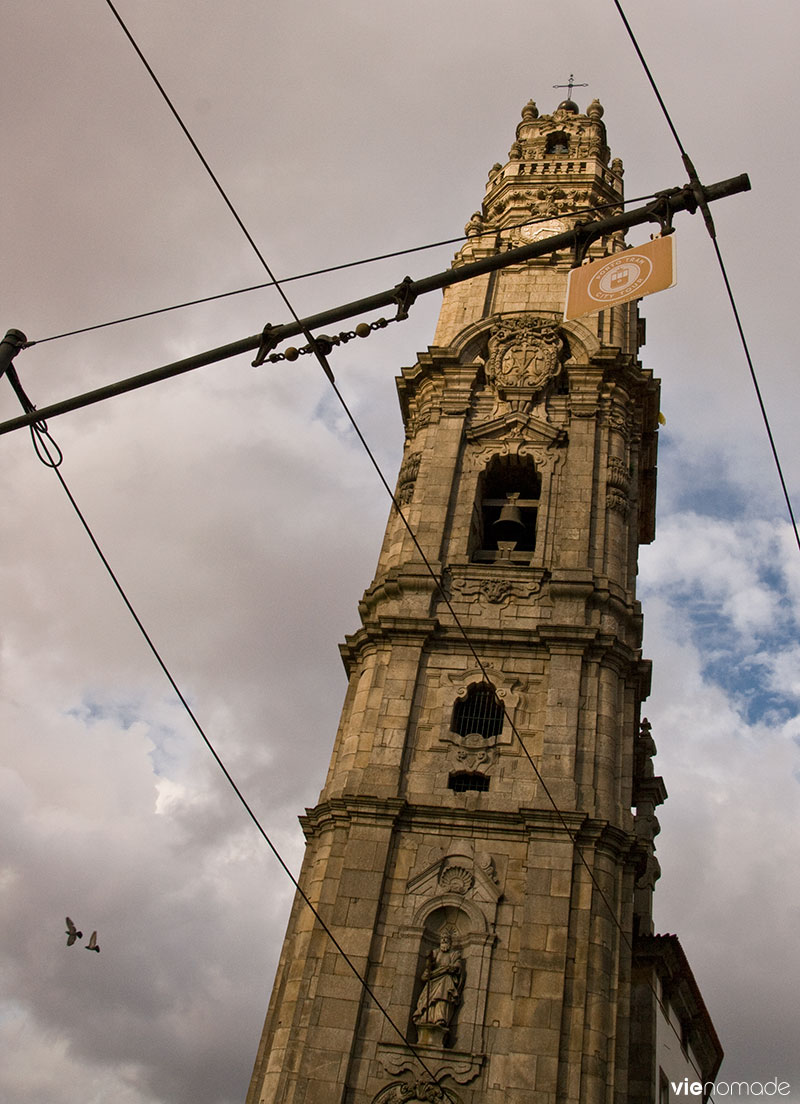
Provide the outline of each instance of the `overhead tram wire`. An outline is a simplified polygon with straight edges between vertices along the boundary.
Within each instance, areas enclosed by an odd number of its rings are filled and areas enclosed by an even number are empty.
[[[796,543],[800,551],[800,536],[788,489],[759,384],[739,313],[716,236],[712,240],[725,286],[747,362],[751,378],[768,437],[772,453],[779,477],[784,497],[791,521]]]
[[[222,185],[203,154],[163,86],[156,75],[130,31],[111,0],[106,0],[107,5],[113,14],[193,149],[216,188],[279,294],[296,323],[302,325],[301,320],[252,236],[248,230]],[[303,327],[304,335],[313,348],[316,359],[329,379],[334,380],[325,356],[317,346],[311,333]]]
[[[336,395],[393,503],[417,550],[437,589],[441,594],[445,605],[451,613],[454,622],[483,675],[484,681],[491,687],[491,681],[484,665],[456,614],[443,589],[441,580],[434,571],[394,496],[379,466],[344,399],[334,381],[331,372],[326,372]],[[620,934],[623,942],[631,949],[631,943],[611,903],[596,878],[583,853],[576,835],[570,828],[563,813],[556,803],[510,716],[509,727],[519,743],[523,753],[529,762],[564,830],[570,839],[579,860],[586,869],[589,879],[608,912],[611,921]],[[749,187],[746,176],[742,176],[711,186],[707,191],[708,198],[713,200]],[[697,205],[693,200],[694,206],[689,207],[685,199],[672,194],[677,190],[671,190],[667,193],[659,193],[667,208],[677,210],[695,210]],[[574,245],[574,232],[547,239],[548,248]],[[631,226],[639,224],[643,219],[639,217],[641,213],[635,212],[629,216],[618,216],[611,220],[617,229],[620,225]],[[457,280],[450,279],[441,282],[442,273],[427,280],[418,281],[421,290],[431,290],[432,286],[442,287]],[[424,1062],[420,1061],[423,1069],[442,1092],[449,1096],[448,1090],[439,1084],[430,1072]],[[236,351],[241,352],[245,344],[248,349],[256,347],[247,338],[244,343],[236,343]],[[359,979],[368,993],[370,989],[351,962],[347,963]],[[297,331],[308,334],[309,321],[297,323]],[[36,419],[36,411],[17,422],[27,424]],[[648,208],[645,214],[647,218],[656,219],[660,217]],[[529,246],[511,252],[528,255],[531,247]],[[231,346],[224,350],[226,356],[233,355]],[[386,304],[385,292],[376,297]],[[313,347],[318,360],[321,356],[318,347]],[[376,999],[376,1006],[385,1014],[387,1013]],[[479,262],[475,267],[485,267],[489,262]],[[23,341],[20,347],[24,346],[24,336],[13,330]],[[458,278],[467,278],[463,268]],[[66,406],[62,403],[59,412],[64,412]],[[12,428],[12,423],[4,423],[7,429]],[[411,1044],[407,1044],[413,1053],[417,1053]],[[38,412],[40,417],[45,414],[45,410]],[[55,408],[49,408],[48,413],[55,412]],[[595,228],[592,235],[597,236],[598,232]],[[318,325],[320,316],[312,325]],[[691,189],[683,189],[684,194]],[[489,267],[499,267],[492,263]],[[597,225],[602,225],[602,220]]]
[[[308,329],[296,313],[289,300],[242,221],[146,59],[110,0],[105,0],[169,107],[246,237],[306,339],[330,383],[343,409],[400,516],[456,625],[478,665],[486,682],[491,685],[486,669],[451,604],[438,577],[423,551],[344,398],[338,388],[326,357]],[[599,884],[562,812],[555,801],[512,720],[508,718],[512,730],[553,808],[587,872],[595,890],[604,903],[615,926],[630,949],[631,943],[606,895]],[[407,1040],[344,951],[281,859],[281,864],[292,879],[293,883],[376,1006],[409,1048],[440,1093],[452,1100],[449,1090],[441,1084],[411,1043]],[[216,761],[256,824],[257,820],[226,769],[202,731],[200,731]],[[277,852],[258,824],[261,832],[277,856]],[[62,478],[56,464],[51,464],[62,482]],[[64,483],[65,492],[71,497]],[[99,547],[95,546],[102,559]]]
[[[719,244],[713,220],[707,205],[703,200],[703,190],[692,161],[681,140],[667,107],[619,0],[612,0],[615,6],[642,66],[678,148],[691,183],[696,192],[707,230],[712,243],[747,364],[778,475],[797,546],[800,551],[800,533],[768,415],[738,308]]]
[[[462,242],[468,239],[464,234],[455,237],[385,253],[354,261],[346,262],[276,280],[272,280],[168,306],[141,312],[52,335],[48,337],[28,340],[26,348],[106,328],[224,299],[251,292],[379,262]],[[581,207],[561,212],[561,217],[571,217],[644,202],[655,198],[655,192],[618,202],[602,204],[592,207]],[[503,228],[503,230],[511,230],[549,221],[552,216],[539,216]],[[480,236],[488,236],[489,232],[483,232]]]
[[[444,590],[441,579],[437,575],[420,545],[356,420],[339,389],[324,354],[308,329],[303,325],[302,331],[327,377],[342,408],[409,534],[468,648],[476,661],[485,681],[490,684],[486,669]],[[559,808],[513,722],[509,717],[510,726],[556,814],[569,837],[597,892],[605,904],[614,923],[629,948],[630,942],[611,904],[599,884],[562,812]],[[271,279],[275,279],[266,261],[250,235],[168,97],[110,0],[106,0],[180,125],[246,236]],[[276,283],[277,289],[297,324],[302,324],[280,284]],[[438,1087],[443,1088],[425,1065],[421,1063]]]
[[[683,158],[688,156],[656,83],[619,0],[612,0],[615,6],[628,34],[664,115],[669,128]]]
[[[394,500],[391,490],[380,468],[337,386],[326,357],[309,330],[302,322],[280,284],[276,282],[269,265],[242,221],[231,202],[140,49],[110,0],[105,0],[172,112],[260,261],[271,280],[276,283],[276,288],[295,321],[302,330],[360,440],[363,444],[381,480]],[[424,1059],[396,1024],[337,940],[296,880],[292,877],[293,883],[363,988],[391,1026],[418,1061],[422,1069],[442,1095],[455,1103],[452,1093],[442,1084]],[[233,781],[218,756],[214,753],[215,758],[233,786]],[[234,787],[245,807],[249,811],[249,807],[235,785]],[[277,855],[274,846],[270,843],[271,850]],[[282,863],[284,870],[289,869]]]
[[[697,197],[699,207],[714,248],[758,401],[798,548],[800,551],[800,536],[788,490],[764,403],[738,309],[719,246],[714,223],[706,202],[704,192],[693,163],[682,142],[667,107],[619,0],[612,0],[615,6],[638,57],[681,155],[688,176]],[[677,1031],[668,1014],[668,1010],[664,1009],[667,1021],[676,1035]],[[663,1010],[662,999],[651,984],[652,991]]]

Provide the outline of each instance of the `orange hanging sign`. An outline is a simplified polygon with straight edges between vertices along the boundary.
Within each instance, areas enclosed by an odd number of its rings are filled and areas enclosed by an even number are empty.
[[[564,321],[672,287],[676,281],[675,248],[675,234],[655,238],[639,247],[629,249],[571,270],[568,279]]]

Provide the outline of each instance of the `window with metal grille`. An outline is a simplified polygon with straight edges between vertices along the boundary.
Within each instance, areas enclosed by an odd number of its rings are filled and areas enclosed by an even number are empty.
[[[504,716],[504,708],[498,699],[494,687],[487,683],[481,683],[470,686],[465,697],[457,700],[454,707],[451,729],[463,737],[473,734],[479,734],[485,739],[496,737],[502,731]]]
[[[488,776],[477,772],[456,772],[449,775],[448,783],[448,787],[456,793],[461,793],[469,791],[478,792],[487,792],[489,789],[489,784],[490,780]]]

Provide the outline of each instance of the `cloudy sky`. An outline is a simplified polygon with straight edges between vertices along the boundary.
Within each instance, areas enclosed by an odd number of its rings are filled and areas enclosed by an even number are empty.
[[[53,474],[37,461],[25,431],[0,438],[3,539],[0,560],[0,916],[0,1098],[12,1104],[240,1104],[246,1093],[292,889],[219,773],[121,604]],[[647,654],[654,662],[654,690],[647,706],[670,798],[660,813],[657,929],[679,933],[728,1056],[720,1078],[790,1080],[800,1101],[796,1003],[800,901],[797,852],[800,761],[800,558],[711,246],[699,218],[678,217],[679,286],[643,304],[649,335],[641,357],[663,380],[657,541],[640,556]],[[680,158],[611,0],[407,1],[404,5],[333,0],[117,0],[120,10],[273,269],[280,278],[456,236],[480,201],[489,166],[505,158],[526,100],[552,111],[572,71],[581,108],[598,96],[631,198],[685,182]],[[357,626],[356,602],[372,575],[389,502],[310,358],[254,370],[244,356],[52,421],[66,480],[174,676],[286,861],[297,870],[303,849],[296,815],[317,800],[345,688],[336,644]],[[6,0],[4,66],[1,332],[15,326],[40,343],[16,358],[23,383],[38,406],[242,337],[288,317],[273,289],[50,342],[65,331],[262,282],[265,274],[103,1]],[[800,503],[795,350],[798,226],[790,196],[798,171],[795,53],[800,20],[794,0],[674,0],[668,5],[629,0],[628,13],[684,143],[706,183],[749,172],[754,190],[714,205],[717,227],[791,492]],[[393,377],[431,342],[439,301],[435,294],[416,304],[409,321],[334,354],[337,381],[393,484],[402,441]],[[297,311],[307,314],[449,266],[453,246],[287,285]],[[61,936],[67,912],[103,949],[89,960]],[[0,419],[19,412],[8,383],[0,381]]]

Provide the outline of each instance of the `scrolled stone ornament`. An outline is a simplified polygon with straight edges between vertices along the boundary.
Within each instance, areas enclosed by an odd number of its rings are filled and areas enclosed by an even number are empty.
[[[495,329],[489,341],[489,354],[486,365],[486,378],[499,392],[509,388],[521,388],[530,389],[532,393],[540,391],[560,370],[560,354],[563,347],[563,342],[556,327],[546,320],[525,318],[503,321]]]

